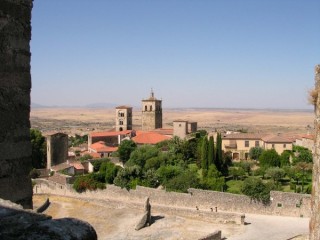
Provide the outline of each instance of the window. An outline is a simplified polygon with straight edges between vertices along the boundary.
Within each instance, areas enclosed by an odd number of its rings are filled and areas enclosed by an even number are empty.
[[[119,120],[119,125],[123,125],[123,120]]]
[[[255,141],[255,147],[259,147],[260,146],[260,142],[259,141]]]
[[[246,140],[245,143],[245,147],[249,147],[249,141]]]
[[[286,148],[286,144],[283,144],[283,148]]]
[[[275,147],[275,144],[272,144],[272,149],[276,148]]]
[[[282,207],[282,203],[277,203],[277,207]]]
[[[150,106],[150,111],[152,111],[152,106]]]
[[[145,111],[147,111],[147,106],[145,106]]]

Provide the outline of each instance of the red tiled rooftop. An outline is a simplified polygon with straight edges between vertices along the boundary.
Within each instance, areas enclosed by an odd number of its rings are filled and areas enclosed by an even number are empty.
[[[89,148],[94,150],[98,153],[105,152],[114,152],[118,150],[118,147],[114,147],[106,146],[105,143],[106,142],[100,141],[92,144],[91,144]]]
[[[145,133],[140,133],[136,136],[132,138],[133,141],[138,144],[155,144],[160,142],[166,140],[170,139],[170,137],[157,133],[151,132],[143,132]]]
[[[261,134],[245,133],[235,133],[231,134],[228,134],[224,136],[223,135],[223,139],[254,139],[252,140],[257,139],[263,139],[261,138],[265,136],[265,134]]]
[[[73,166],[75,169],[80,170],[84,170],[85,169],[83,165],[79,162],[74,162],[69,165]]]
[[[276,135],[269,135],[264,137],[263,136],[262,140],[267,143],[292,143],[292,140],[289,139],[285,137]]]

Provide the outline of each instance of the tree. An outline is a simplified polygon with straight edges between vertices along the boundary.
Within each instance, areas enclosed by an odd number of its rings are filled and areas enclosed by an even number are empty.
[[[253,166],[253,162],[251,161],[241,161],[240,164],[240,166],[248,175],[249,176],[251,172],[251,167]]]
[[[291,165],[290,164],[290,159],[292,155],[292,152],[289,150],[285,150],[285,152],[284,150],[280,156],[280,166],[282,167]]]
[[[197,177],[197,173],[193,171],[189,170],[187,170],[180,173],[180,174],[172,178],[165,184],[166,190],[170,191],[183,192],[188,192],[186,191],[190,188],[194,188],[198,187],[199,183],[199,181]]]
[[[210,136],[208,146],[208,166],[212,165],[213,163],[214,165],[214,141],[213,136]]]
[[[223,176],[221,176],[221,174],[217,169],[215,165],[210,165],[207,176],[204,178],[201,184],[202,186],[202,188],[215,191],[223,191],[225,183],[225,180]]]
[[[260,156],[264,150],[262,149],[264,148],[258,147],[252,147],[251,149],[250,147],[249,154],[250,159],[255,160],[259,159]]]
[[[113,181],[116,186],[120,186],[122,188],[131,189],[135,188],[139,181],[142,175],[142,172],[140,167],[135,165],[136,166],[125,167],[124,169],[120,169],[117,174]]]
[[[312,163],[313,160],[312,153],[309,149],[299,146],[294,146],[294,148],[293,150],[295,154],[294,153],[293,162],[294,165],[300,162]]]
[[[119,156],[122,162],[124,163],[128,161],[132,152],[137,148],[137,147],[136,143],[131,140],[123,140],[119,146],[118,150]]]
[[[92,173],[90,174],[77,177],[73,185],[73,188],[78,192],[83,192],[87,190],[105,189],[105,184],[106,183],[100,182],[96,179],[100,177],[95,174],[96,173]]]
[[[259,158],[259,160],[260,166],[265,167],[279,167],[280,165],[280,157],[278,153],[273,149],[269,149],[271,150],[267,150],[263,151],[263,152]]]
[[[248,196],[253,200],[261,202],[265,204],[268,204],[270,200],[270,188],[268,188],[266,184],[264,184],[260,178],[252,177],[248,177],[248,178],[244,180],[243,185],[241,189],[242,193]]]
[[[44,168],[46,167],[47,155],[47,150],[45,137],[43,137],[40,131],[36,129],[30,129],[30,137],[32,149],[32,167],[35,168]]]
[[[216,150],[215,153],[216,154],[215,158],[215,162],[214,162],[219,172],[220,171],[221,173],[222,167],[222,161],[223,163],[222,154],[222,140],[221,133],[218,133],[217,136]]]
[[[201,166],[204,174],[205,176],[208,169],[208,139],[206,135],[205,138],[204,136],[202,140],[201,153]]]
[[[126,166],[132,166],[137,165],[141,167],[143,169],[148,159],[154,158],[159,156],[159,150],[154,146],[149,145],[145,145],[136,149],[131,153],[130,158],[126,163]]]
[[[311,172],[312,170],[312,163],[300,162],[299,162],[295,165],[295,169],[297,170],[296,174],[296,178],[300,179],[301,181],[302,188],[302,192],[304,191],[305,179],[306,181],[307,174]]]
[[[271,167],[266,170],[266,175],[271,178],[272,178],[277,187],[279,187],[279,180],[283,178],[284,177],[286,173],[285,173],[284,169],[282,169],[278,167]]]
[[[112,184],[114,180],[114,179],[117,175],[118,171],[122,168],[118,166],[117,166],[113,163],[109,161],[105,161],[100,165],[99,172],[100,173],[104,176],[106,184],[107,183]]]
[[[240,176],[242,179],[246,174],[245,170],[243,168],[239,167],[231,167],[230,166],[229,171],[230,176],[232,176],[234,180],[238,180]]]

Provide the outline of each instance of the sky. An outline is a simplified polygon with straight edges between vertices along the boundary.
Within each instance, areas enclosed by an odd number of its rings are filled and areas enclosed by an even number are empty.
[[[43,105],[75,106],[96,103],[111,103],[122,105],[140,106],[141,100],[149,97],[152,87],[156,98],[163,99],[163,108],[253,108],[292,109],[312,109],[307,100],[308,92],[314,85],[314,66],[320,63],[320,0],[151,0],[53,0],[34,0],[32,14],[31,67],[32,81],[31,102]]]

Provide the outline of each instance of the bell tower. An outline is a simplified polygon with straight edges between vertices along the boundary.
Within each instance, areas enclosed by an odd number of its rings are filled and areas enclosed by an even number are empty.
[[[119,106],[117,107],[116,108],[116,131],[119,131],[132,130],[132,107],[126,106]]]
[[[154,93],[152,88],[151,90],[150,97],[147,99],[143,99],[142,102],[142,130],[146,131],[153,130],[158,128],[162,128],[162,100],[159,100],[155,98]]]

